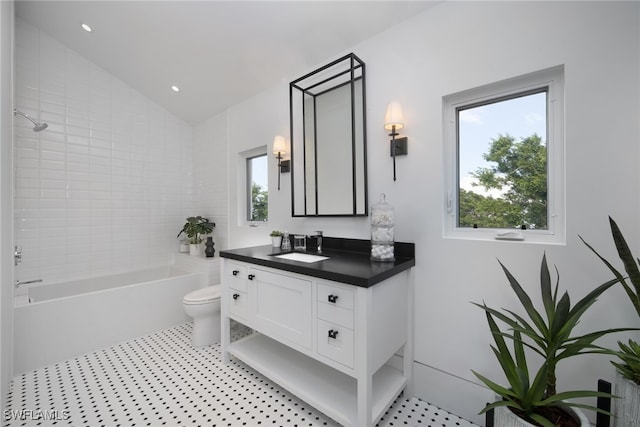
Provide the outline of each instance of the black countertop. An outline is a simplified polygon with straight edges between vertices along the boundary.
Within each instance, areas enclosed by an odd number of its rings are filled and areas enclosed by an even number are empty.
[[[369,287],[401,272],[409,269],[415,265],[415,245],[411,243],[396,242],[394,248],[395,262],[380,262],[370,260],[370,241],[364,240],[323,237],[323,249],[321,255],[312,250],[303,253],[326,256],[330,259],[309,263],[278,258],[273,256],[293,251],[286,251],[267,245],[220,251],[221,257],[315,277],[363,287]]]

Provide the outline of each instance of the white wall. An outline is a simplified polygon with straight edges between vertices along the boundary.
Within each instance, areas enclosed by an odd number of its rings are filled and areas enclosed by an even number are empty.
[[[29,121],[20,118],[16,120],[15,155],[16,159],[15,226],[15,242],[23,247],[23,262],[16,270],[16,280],[44,279],[45,283],[72,278],[129,270],[166,263],[177,249],[176,237],[186,217],[192,214],[193,180],[192,164],[193,130],[191,126],[156,105],[133,89],[23,20],[16,20],[16,108],[50,124],[46,130],[35,134]]]
[[[474,369],[499,380],[499,371],[489,348],[490,339],[483,312],[469,303],[485,301],[493,307],[518,307],[495,258],[502,260],[531,293],[537,295],[540,260],[544,251],[560,271],[562,288],[569,291],[574,302],[610,276],[578,239],[578,233],[612,259],[616,259],[608,228],[607,215],[613,215],[634,247],[640,254],[639,194],[640,38],[640,2],[446,2],[351,49],[367,66],[367,101],[369,192],[371,205],[382,192],[396,209],[396,240],[416,243],[416,354],[416,395],[464,417],[481,422],[477,414],[492,395],[478,385],[470,370]],[[448,94],[564,63],[566,90],[566,174],[567,244],[552,246],[513,242],[449,240],[442,238],[444,191],[442,97]],[[321,228],[329,236],[369,238],[368,218],[291,219],[290,215],[290,186],[285,177],[281,191],[275,191],[275,159],[270,158],[269,225],[253,229],[238,221],[237,152],[271,143],[275,134],[288,134],[288,82],[322,64],[294,73],[274,88],[228,110],[227,146],[218,148],[229,153],[228,247],[269,243],[268,232],[275,228],[304,233]],[[580,330],[621,326],[637,326],[638,319],[622,290],[614,287],[584,318]],[[612,379],[613,369],[605,358],[589,357],[560,365],[559,389],[595,388],[597,378]],[[384,110],[389,100],[398,100],[403,106],[406,122],[401,136],[409,137],[409,155],[397,159],[398,181],[393,181],[387,133],[383,128]],[[614,337],[602,342],[614,346]]]
[[[216,227],[211,235],[215,243],[216,257],[220,250],[228,247],[229,216],[228,211],[229,202],[228,197],[228,181],[227,176],[229,172],[227,138],[227,114],[223,113],[200,124],[194,128],[193,168],[194,178],[194,207],[192,215],[200,215],[208,218],[215,223]]]
[[[13,353],[12,349],[13,333],[13,240],[12,217],[13,213],[12,202],[12,154],[13,120],[12,106],[13,94],[12,80],[13,76],[13,27],[14,5],[12,1],[1,1],[0,6],[0,98],[2,102],[0,112],[0,326],[0,410],[4,413],[5,398],[8,391],[13,371]]]

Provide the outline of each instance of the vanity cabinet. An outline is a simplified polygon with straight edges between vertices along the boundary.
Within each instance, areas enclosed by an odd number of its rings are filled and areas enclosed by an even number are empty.
[[[368,287],[357,286],[230,259],[223,259],[222,338],[223,361],[227,364],[231,355],[235,357],[343,425],[350,426],[370,426],[375,424],[403,389],[412,396],[412,319],[411,300],[413,285],[412,270],[403,271]],[[235,341],[231,341],[230,320],[242,323],[253,329],[254,333]]]

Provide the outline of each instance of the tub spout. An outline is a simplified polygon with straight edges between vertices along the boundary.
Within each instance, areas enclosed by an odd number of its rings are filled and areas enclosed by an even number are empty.
[[[36,280],[24,281],[19,281],[17,279],[15,284],[17,288],[18,287],[22,285],[36,283],[40,283],[44,281],[41,279],[34,279]]]

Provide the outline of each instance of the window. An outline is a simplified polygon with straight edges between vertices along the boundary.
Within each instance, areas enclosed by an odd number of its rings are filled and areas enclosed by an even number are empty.
[[[268,180],[267,153],[246,157],[246,180],[247,186],[246,190],[247,204],[247,220],[265,222],[268,220]]]
[[[447,191],[445,211],[445,236],[481,239],[503,238],[505,232],[512,231],[511,238],[550,243],[564,243],[563,114],[563,67],[553,68],[447,96],[443,98],[447,179]]]

